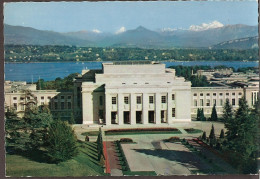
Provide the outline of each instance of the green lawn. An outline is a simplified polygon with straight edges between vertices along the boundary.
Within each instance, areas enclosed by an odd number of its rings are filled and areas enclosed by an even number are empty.
[[[58,164],[51,164],[34,161],[22,156],[18,155],[14,155],[6,154],[6,175],[14,177],[25,176],[32,176],[39,177],[54,176],[52,177],[59,176],[100,176],[105,175],[104,170],[99,164],[97,160],[97,156],[96,143],[87,142],[87,143],[80,142],[79,147],[80,151],[78,155],[72,159]]]

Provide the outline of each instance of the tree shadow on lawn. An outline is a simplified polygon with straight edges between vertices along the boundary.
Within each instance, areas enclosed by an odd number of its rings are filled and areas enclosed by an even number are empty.
[[[189,168],[193,168],[194,167],[199,169],[200,170],[208,170],[212,169],[213,171],[213,167],[202,161],[200,157],[197,156],[191,152],[184,151],[168,150],[161,150],[143,149],[133,149],[137,152],[152,156],[162,158],[164,158],[170,161],[175,161],[180,164],[184,166]]]

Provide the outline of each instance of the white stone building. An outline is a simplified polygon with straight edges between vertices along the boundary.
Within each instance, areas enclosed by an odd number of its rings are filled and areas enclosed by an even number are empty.
[[[168,123],[172,123],[176,121],[191,121],[191,95],[191,83],[186,81],[183,77],[175,77],[175,69],[169,69],[165,68],[165,64],[153,63],[134,64],[114,63],[103,63],[102,70],[84,70],[82,74],[82,78],[76,79],[75,84],[75,89],[81,90],[82,96],[78,95],[74,95],[82,99],[82,105],[77,106],[82,109],[83,124],[105,123],[107,125],[116,124],[120,125],[142,123],[140,124],[156,123],[154,124]],[[79,98],[75,101],[80,101]]]

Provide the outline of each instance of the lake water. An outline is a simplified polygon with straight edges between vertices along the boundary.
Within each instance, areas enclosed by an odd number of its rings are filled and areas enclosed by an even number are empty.
[[[61,63],[51,62],[49,63],[5,63],[5,80],[18,81],[36,82],[40,78],[46,80],[44,81],[54,80],[58,77],[62,78],[72,73],[77,73],[75,72],[81,73],[81,70],[86,68],[91,69],[102,69],[102,62],[67,62]],[[229,67],[233,67],[236,69],[242,67],[254,67],[258,66],[258,62],[246,62],[238,61],[240,62],[218,61],[207,62],[205,61],[188,61],[184,62],[161,62],[167,65],[166,67],[179,65],[188,66],[203,65],[207,65],[212,67],[222,65]]]

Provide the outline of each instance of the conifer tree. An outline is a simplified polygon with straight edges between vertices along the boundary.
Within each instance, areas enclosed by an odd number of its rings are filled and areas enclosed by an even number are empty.
[[[196,117],[197,121],[200,121],[201,120],[200,115],[201,117],[201,111],[199,107],[197,110],[197,119]]]
[[[215,134],[214,125],[212,123],[212,126],[209,137],[211,139],[215,139]]]
[[[224,130],[222,129],[220,134],[220,138],[223,139],[224,139]]]
[[[48,157],[50,162],[57,163],[68,160],[77,155],[78,151],[76,140],[77,142],[77,140],[73,130],[70,125],[66,122],[58,120],[54,120],[56,121],[53,121],[48,130],[47,142],[47,146],[46,148]]]
[[[207,136],[206,138],[206,132],[204,131],[202,136],[202,140],[206,140]]]
[[[214,106],[213,106],[211,115],[210,120],[213,121],[217,121],[218,119],[216,108],[216,107],[215,103]]]

